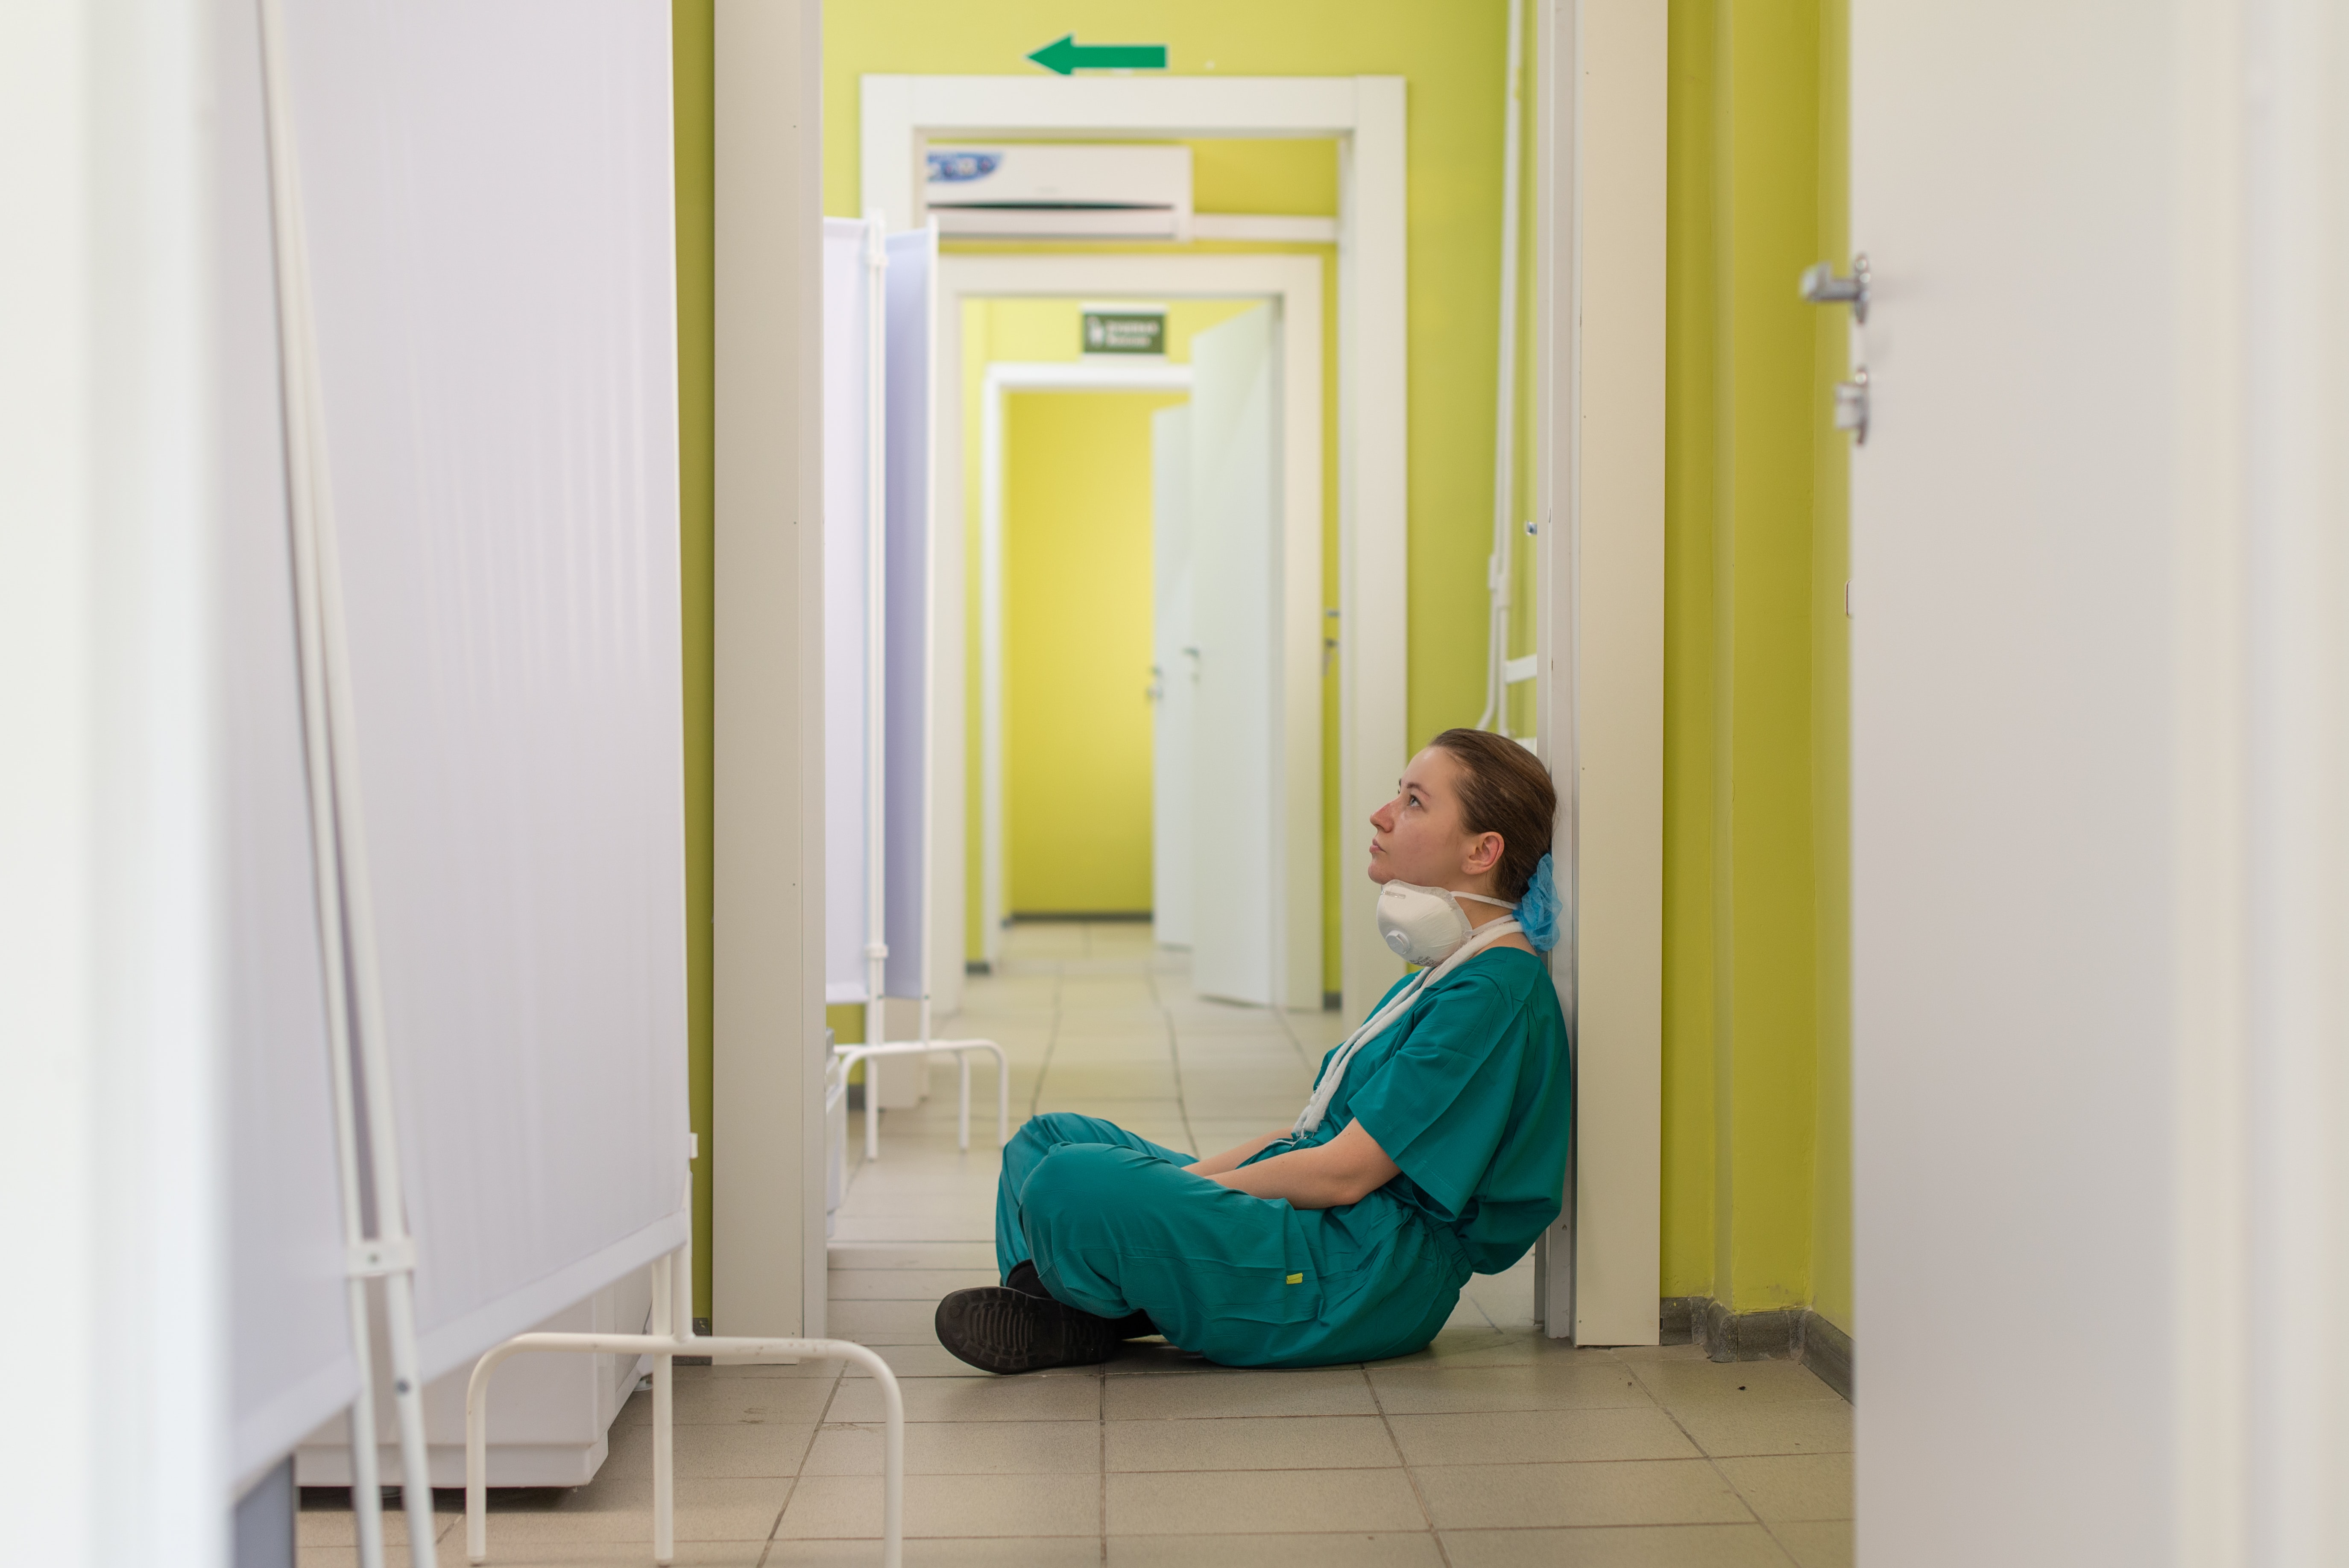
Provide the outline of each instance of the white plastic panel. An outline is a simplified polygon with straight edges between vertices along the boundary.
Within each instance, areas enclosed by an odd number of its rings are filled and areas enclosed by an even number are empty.
[[[1153,921],[1154,940],[1161,944],[1186,948],[1193,941],[1192,810],[1193,732],[1197,687],[1189,534],[1190,410],[1187,406],[1160,409],[1152,415],[1153,493],[1152,528],[1154,691],[1153,719]]]
[[[415,0],[398,5],[306,0],[289,7],[295,98],[375,915],[411,1225],[424,1374],[436,1376],[682,1243],[686,1107],[678,495],[668,8],[657,0]]]
[[[931,750],[929,684],[933,628],[933,446],[928,430],[935,356],[937,272],[936,237],[927,229],[888,236],[885,283],[885,425],[886,557],[885,690],[885,939],[888,948],[884,990],[891,996],[919,999],[935,989],[928,955],[934,851],[929,840]]]
[[[869,229],[861,222],[829,218],[824,223],[823,283],[824,832],[826,1002],[833,1005],[866,1002],[866,727],[868,712],[867,497],[869,312],[874,308],[867,256]]]

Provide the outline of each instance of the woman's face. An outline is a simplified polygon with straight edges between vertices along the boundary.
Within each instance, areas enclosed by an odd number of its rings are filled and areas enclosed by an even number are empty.
[[[1414,756],[1399,780],[1397,796],[1370,818],[1373,830],[1368,875],[1378,884],[1392,881],[1471,892],[1487,892],[1504,844],[1498,833],[1470,834],[1466,830],[1457,789],[1462,765],[1447,752],[1432,747]]]

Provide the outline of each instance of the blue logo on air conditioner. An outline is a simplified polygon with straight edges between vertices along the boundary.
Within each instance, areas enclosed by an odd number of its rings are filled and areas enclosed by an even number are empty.
[[[979,180],[993,172],[1000,166],[1001,155],[988,152],[952,151],[932,151],[927,154],[927,182],[932,183],[960,183]]]

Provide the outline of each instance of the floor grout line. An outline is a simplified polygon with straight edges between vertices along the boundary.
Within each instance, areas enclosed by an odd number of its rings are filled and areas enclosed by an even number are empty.
[[[1610,1354],[1610,1358],[1622,1367],[1656,1404],[1738,1501],[1791,1564],[1798,1564],[1799,1560],[1734,1480],[1722,1467],[1719,1460],[1689,1429],[1677,1411],[1665,1402],[1640,1374],[1637,1363]]]

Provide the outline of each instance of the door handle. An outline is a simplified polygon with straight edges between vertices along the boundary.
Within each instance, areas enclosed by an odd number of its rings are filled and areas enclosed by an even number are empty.
[[[1852,306],[1854,322],[1865,326],[1870,300],[1870,275],[1868,260],[1864,253],[1854,256],[1852,275],[1837,278],[1830,262],[1822,261],[1803,271],[1799,282],[1800,297],[1806,303],[1820,304],[1847,304]]]

